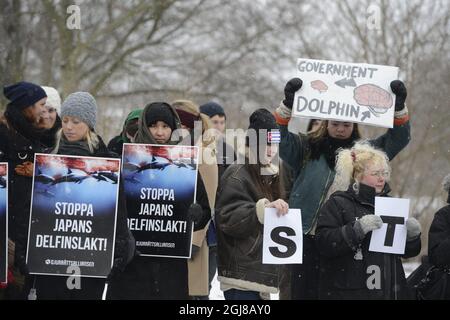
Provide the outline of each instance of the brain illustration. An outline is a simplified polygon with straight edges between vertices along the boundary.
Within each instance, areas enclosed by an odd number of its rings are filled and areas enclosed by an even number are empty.
[[[325,92],[328,90],[328,87],[323,81],[319,80],[315,80],[311,82],[311,87],[314,89],[319,91],[320,93]]]
[[[356,102],[360,105],[369,107],[373,112],[380,113],[386,113],[388,109],[392,107],[393,102],[391,94],[387,91],[375,85],[371,84],[365,84],[360,86],[359,86],[354,89],[354,98]]]

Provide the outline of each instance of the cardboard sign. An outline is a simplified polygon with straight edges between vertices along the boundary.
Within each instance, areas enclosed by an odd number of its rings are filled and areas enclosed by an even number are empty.
[[[8,163],[0,163],[0,282],[5,283],[7,282],[8,258]]]
[[[302,87],[295,95],[293,107],[293,116],[320,119],[325,119],[349,122],[353,122],[382,127],[393,128],[395,105],[395,96],[392,92],[390,86],[391,81],[398,79],[398,67],[319,60],[298,59],[297,65],[298,75],[303,81]]]
[[[135,144],[124,144],[123,159],[123,173],[128,215],[128,225],[136,240],[136,246],[143,256],[159,256],[179,258],[189,258],[191,254],[191,248],[193,229],[193,223],[187,219],[188,208],[195,200],[198,169],[198,147],[192,146],[182,146]]]
[[[409,214],[410,199],[406,199],[382,197],[375,197],[375,214],[381,217],[383,221],[383,226],[379,229],[372,231],[371,241],[370,242],[369,251],[398,254],[404,254],[405,250],[407,232],[405,224]]]
[[[27,255],[27,264],[31,274],[61,275],[74,274],[74,267],[79,267],[80,276],[105,278],[109,274],[113,262],[117,209],[120,175],[120,160],[107,158],[79,157],[60,155],[35,154],[32,198]]]
[[[265,208],[264,225],[263,248],[263,264],[301,264],[303,255],[303,237],[301,217],[301,213],[300,209],[289,209],[288,214],[278,217],[275,208]]]

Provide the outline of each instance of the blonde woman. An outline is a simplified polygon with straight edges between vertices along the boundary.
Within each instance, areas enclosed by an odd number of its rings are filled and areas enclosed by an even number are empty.
[[[411,297],[406,288],[406,281],[401,259],[417,256],[421,248],[421,227],[416,219],[410,218],[406,220],[407,238],[405,253],[403,256],[369,251],[369,246],[371,231],[381,228],[383,223],[380,217],[374,215],[374,204],[375,196],[387,197],[390,190],[388,183],[391,173],[388,156],[384,152],[375,149],[366,143],[357,143],[353,148],[340,151],[338,155],[336,166],[336,182],[340,190],[332,194],[329,199],[320,210],[317,227],[316,241],[320,255],[320,278],[319,299],[405,299]],[[373,275],[373,270],[379,268],[381,278],[373,289],[368,287],[369,277]]]
[[[76,92],[69,95],[62,105],[61,109],[62,129],[58,132],[56,146],[52,153],[65,155],[99,157],[112,157],[117,156],[109,152],[100,136],[95,133],[95,129],[97,114],[97,105],[93,96],[86,92]],[[38,300],[101,300],[106,279],[98,278],[81,278],[81,288],[69,289],[66,283],[68,277],[43,275],[27,275],[24,294],[34,291]],[[128,262],[134,257],[135,251],[134,240],[128,230],[126,218],[127,214],[124,195],[120,189],[117,218],[114,257],[114,264],[108,279],[110,281],[124,270]]]

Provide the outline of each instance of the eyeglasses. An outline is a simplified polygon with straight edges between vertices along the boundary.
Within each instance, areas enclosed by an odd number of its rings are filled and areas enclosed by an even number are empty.
[[[373,177],[386,178],[388,178],[390,174],[389,171],[373,171],[368,173],[370,174],[369,175]]]

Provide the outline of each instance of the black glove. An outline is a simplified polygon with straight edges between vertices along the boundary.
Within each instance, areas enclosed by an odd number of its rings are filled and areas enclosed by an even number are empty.
[[[203,210],[201,206],[200,205],[196,203],[192,203],[189,208],[187,218],[188,216],[188,220],[192,221],[194,225],[194,230],[198,226],[202,219],[203,214]]]
[[[405,86],[403,82],[399,80],[395,80],[390,83],[390,86],[392,91],[396,96],[395,107],[395,111],[401,111],[405,106],[405,102],[407,95],[407,91]]]
[[[294,100],[295,93],[301,88],[303,83],[301,79],[299,78],[292,78],[292,79],[288,81],[284,89],[285,98],[283,101],[283,103],[287,108],[292,109]]]
[[[23,276],[28,276],[29,274],[29,270],[27,265],[25,256],[21,255],[16,255],[15,258],[15,262],[16,266],[20,272]]]

